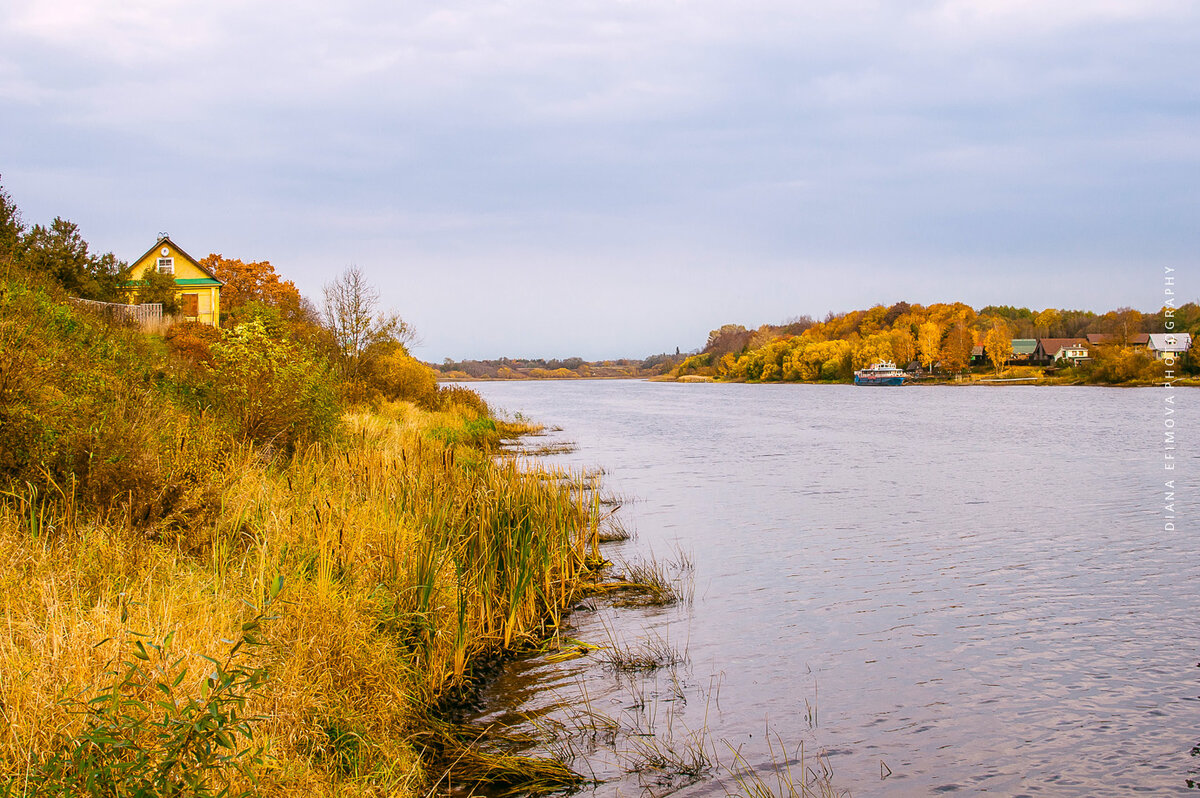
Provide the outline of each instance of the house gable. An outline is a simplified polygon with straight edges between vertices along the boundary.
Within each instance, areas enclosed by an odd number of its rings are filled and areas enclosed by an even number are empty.
[[[152,247],[132,263],[129,274],[129,279],[124,285],[127,301],[136,302],[137,289],[145,284],[147,276],[154,269],[172,274],[176,287],[176,295],[180,302],[184,318],[198,321],[215,326],[219,326],[220,290],[223,282],[175,243],[166,235],[162,235]]]
[[[217,277],[172,241],[169,237],[164,235],[145,253],[132,263],[130,271],[130,283],[136,283],[144,280],[148,271],[153,268],[158,268],[160,260],[168,261],[177,284],[181,286],[220,286],[224,284]]]
[[[1192,345],[1192,336],[1188,333],[1159,333],[1161,334],[1149,334],[1146,348],[1153,353],[1160,359],[1170,355],[1187,353]]]

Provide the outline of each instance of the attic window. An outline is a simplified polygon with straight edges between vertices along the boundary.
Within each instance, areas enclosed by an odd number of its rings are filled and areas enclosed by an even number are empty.
[[[157,270],[159,273],[174,274],[174,261],[173,257],[160,257],[157,261]]]

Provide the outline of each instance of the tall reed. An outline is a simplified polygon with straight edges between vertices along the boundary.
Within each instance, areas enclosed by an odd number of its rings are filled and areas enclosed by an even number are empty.
[[[5,604],[5,626],[0,628],[0,780],[21,796],[21,784],[55,739],[79,730],[80,721],[60,699],[104,687],[104,659],[94,646],[128,628],[158,639],[170,634],[189,673],[204,674],[205,657],[218,658],[281,577],[285,586],[274,606],[279,619],[263,626],[260,657],[269,677],[249,700],[248,711],[263,718],[254,731],[266,754],[253,773],[258,792],[276,795],[416,795],[444,774],[426,771],[420,756],[429,738],[428,710],[450,689],[464,683],[478,658],[534,643],[557,629],[582,573],[597,560],[599,507],[584,477],[508,458],[495,458],[466,443],[475,434],[445,437],[433,431],[467,427],[477,418],[467,411],[426,412],[401,403],[382,412],[347,415],[343,439],[299,449],[282,463],[249,448],[226,449],[215,467],[204,469],[207,493],[217,497],[201,519],[175,518],[171,528],[139,529],[133,524],[78,512],[68,491],[52,498],[15,488],[0,504],[0,594]],[[203,679],[181,682],[179,691],[198,693]],[[454,783],[472,776],[458,771]]]

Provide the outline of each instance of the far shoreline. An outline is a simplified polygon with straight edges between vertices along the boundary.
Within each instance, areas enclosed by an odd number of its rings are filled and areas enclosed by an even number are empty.
[[[722,380],[709,376],[687,375],[683,377],[598,376],[548,377],[438,379],[438,383],[510,383],[604,381],[634,381],[682,384],[801,385],[854,385],[853,381],[818,381],[784,380],[761,381],[749,380]],[[901,386],[855,386],[864,388],[887,387],[934,387],[943,386],[980,387],[1091,387],[1114,388],[1200,388],[1200,379],[1175,380],[1169,383],[1161,382],[1133,382],[1111,383],[1074,381],[1064,382],[1041,378],[1016,378],[1012,379],[968,379],[964,380],[944,379],[925,379],[906,382]]]

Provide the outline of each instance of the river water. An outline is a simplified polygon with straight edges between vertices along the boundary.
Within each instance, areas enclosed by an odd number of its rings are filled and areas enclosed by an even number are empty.
[[[821,780],[854,796],[989,792],[1002,795],[1182,794],[1200,762],[1188,754],[1200,740],[1200,537],[1197,532],[1200,420],[1193,390],[1023,386],[866,388],[816,385],[671,384],[630,381],[484,382],[472,385],[495,407],[559,427],[577,449],[547,460],[578,469],[603,468],[605,487],[625,500],[618,515],[635,537],[605,550],[614,561],[655,558],[671,569],[690,598],[668,608],[621,608],[591,601],[572,616],[571,636],[611,648],[657,645],[675,651],[681,663],[635,675],[613,670],[601,651],[563,664],[537,659],[516,665],[490,689],[484,720],[510,722],[527,712],[568,740],[558,748],[600,783],[587,789],[599,795],[721,795],[739,790],[730,769],[750,770],[773,786],[787,768],[794,784]],[[700,750],[699,778],[663,766],[656,754],[695,764]]]

